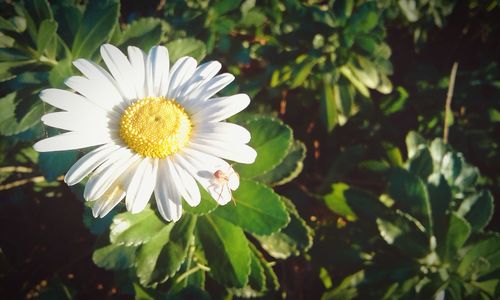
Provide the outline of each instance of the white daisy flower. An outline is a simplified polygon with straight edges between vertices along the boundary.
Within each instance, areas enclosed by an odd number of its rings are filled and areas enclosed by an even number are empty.
[[[88,201],[94,201],[93,216],[103,217],[124,198],[128,210],[134,214],[143,210],[154,192],[159,213],[168,221],[178,221],[182,213],[182,197],[191,207],[200,204],[200,193],[197,182],[222,206],[232,199],[231,192],[239,186],[239,179],[232,179],[230,184],[220,184],[219,172],[231,174],[235,171],[224,159],[246,164],[253,163],[256,157],[256,151],[247,145],[250,140],[250,134],[244,127],[223,121],[248,107],[250,100],[246,94],[239,94],[227,97],[212,97],[235,79],[228,73],[217,75],[222,66],[217,60],[198,65],[193,57],[181,57],[170,69],[168,49],[161,46],[153,47],[147,55],[137,47],[128,47],[128,58],[115,46],[104,44],[100,49],[101,55],[109,71],[90,61],[83,59],[74,60],[74,66],[85,76],[72,76],[64,83],[75,92],[58,89],[45,89],[40,94],[40,99],[62,111],[45,114],[41,119],[45,125],[69,131],[59,135],[47,138],[36,143],[33,147],[39,152],[68,150],[99,146],[80,158],[65,175],[65,182],[69,185],[74,185],[90,175],[84,191],[84,198]]]

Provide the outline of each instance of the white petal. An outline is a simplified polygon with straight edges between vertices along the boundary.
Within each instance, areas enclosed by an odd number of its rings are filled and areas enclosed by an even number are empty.
[[[191,149],[185,149],[183,155],[176,155],[176,162],[193,176],[202,186],[219,204],[224,205],[232,199],[229,188],[223,188],[223,186],[216,183],[214,174],[218,169],[226,173],[232,170],[230,165],[225,161],[219,158]]]
[[[100,47],[100,51],[101,55],[109,70],[115,79],[123,97],[128,100],[132,100],[137,99],[137,95],[134,82],[135,77],[133,68],[125,55],[116,47],[109,44],[105,44]]]
[[[91,102],[97,106],[102,108],[108,111],[113,110],[116,106],[113,101],[109,101],[113,96],[102,82],[91,80],[81,76],[72,76],[65,81],[66,85],[77,92],[85,97]]]
[[[77,132],[67,132],[62,134],[44,139],[34,144],[34,149],[39,152],[61,151],[79,149],[99,145],[110,142],[112,139],[109,135],[103,134],[96,134]]]
[[[90,115],[85,112],[80,112],[79,114],[74,112],[53,112],[45,115],[41,117],[41,121],[46,125],[56,128],[73,131],[88,132],[98,131],[103,130],[107,130],[110,120],[106,117],[105,112],[90,114]]]
[[[84,97],[75,93],[69,91],[58,89],[54,89],[45,89],[40,92],[39,97],[45,102],[53,106],[63,110],[71,112],[88,111],[100,112],[103,111],[101,107],[97,106]]]
[[[195,71],[197,63],[195,59],[191,57],[182,57],[174,64],[171,71],[170,78],[169,89],[167,94],[167,98],[175,100],[182,88],[183,84],[189,80]]]
[[[109,101],[113,105],[119,105],[123,100],[122,96],[117,88],[117,83],[109,73],[104,69],[100,66],[94,63],[84,59],[78,59],[72,63],[78,69],[92,82],[97,82],[105,88],[107,97],[106,96],[106,101]]]
[[[167,48],[162,46],[155,46],[150,49],[147,59],[147,76],[148,96],[158,97],[159,96],[164,96],[167,94],[169,87],[169,54]]]
[[[238,94],[233,96],[217,98],[210,99],[204,103],[204,107],[196,113],[192,115],[192,118],[195,123],[208,122],[218,122],[226,119],[236,114],[244,109],[248,106],[250,102],[250,98],[245,94]]]
[[[175,221],[179,220],[182,214],[182,206],[181,201],[180,194],[177,190],[176,186],[172,179],[172,176],[168,167],[166,160],[160,160],[158,168],[158,175],[157,182],[155,188],[155,196],[158,209],[163,218],[168,221]]]
[[[250,141],[251,136],[249,131],[243,127],[232,123],[224,122],[219,122],[215,123],[205,123],[199,124],[195,130],[196,130],[193,135],[193,138],[197,138],[202,139],[208,141],[218,141],[232,143],[240,143],[245,144]]]
[[[189,80],[185,82],[179,92],[178,98],[183,99],[187,98],[192,92],[212,78],[219,72],[221,68],[221,64],[217,61],[211,61],[205,63],[198,66],[193,74]]]
[[[115,184],[109,188],[100,198],[95,201],[92,207],[92,212],[94,217],[98,217],[103,218],[125,197],[126,193],[122,186],[119,184]]]
[[[194,178],[190,175],[182,168],[175,163],[173,158],[172,160],[167,160],[169,168],[171,174],[175,184],[178,190],[184,199],[190,206],[194,207],[198,205],[201,200],[201,195],[198,187]]]
[[[228,185],[230,189],[234,191],[234,190],[238,189],[240,181],[239,174],[234,171],[235,170],[231,168],[231,172],[230,170],[229,173],[228,177],[229,177],[228,181]]]
[[[239,144],[227,142],[208,141],[201,139],[192,138],[190,145],[193,149],[226,159],[241,163],[250,164],[254,162],[256,158],[257,154],[255,150],[249,146],[244,144]]]
[[[205,83],[201,85],[187,96],[190,100],[203,101],[208,99],[224,88],[234,80],[234,76],[228,73],[224,73],[216,76]]]
[[[149,158],[144,158],[139,164],[135,171],[127,189],[126,202],[127,210],[133,213],[139,213],[144,209],[148,202],[151,196],[156,182],[157,170],[157,165],[156,160],[152,160]]]
[[[120,176],[131,166],[139,160],[139,155],[134,155],[127,149],[122,148],[114,154],[115,157],[108,160],[100,166],[97,169],[90,178],[87,183],[84,190],[84,198],[88,201],[94,201],[101,197]]]
[[[132,46],[128,46],[128,56],[132,67],[134,71],[134,77],[136,91],[138,99],[145,98],[147,94],[146,91],[145,77],[147,56],[140,48]]]
[[[66,174],[64,180],[69,186],[71,186],[78,183],[111,156],[113,152],[121,147],[115,144],[110,143],[102,146],[88,153],[79,159],[69,170]]]

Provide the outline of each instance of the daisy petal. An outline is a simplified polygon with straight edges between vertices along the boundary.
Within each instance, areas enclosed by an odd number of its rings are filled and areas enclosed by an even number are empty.
[[[179,93],[179,99],[184,99],[188,97],[190,93],[191,93],[201,85],[215,76],[220,70],[222,66],[218,61],[211,61],[205,63],[198,66],[193,74],[189,80],[185,82],[182,88]]]
[[[227,97],[215,98],[209,100],[204,103],[204,107],[197,112],[192,115],[192,118],[195,123],[210,122],[218,122],[226,119],[236,114],[244,109],[248,106],[250,102],[250,98],[245,94],[238,94],[231,96]]]
[[[188,204],[193,207],[197,206],[201,200],[201,195],[198,187],[194,178],[190,175],[183,169],[176,165],[173,159],[171,160],[173,161],[167,160],[169,168],[176,186],[178,189],[181,195]]]
[[[157,170],[157,165],[156,160],[152,160],[149,158],[144,158],[139,164],[135,171],[133,176],[129,184],[127,189],[126,202],[127,210],[133,213],[139,213],[144,209],[148,202],[151,196],[156,182]]]
[[[62,134],[44,139],[34,144],[34,149],[39,152],[61,151],[79,149],[104,144],[112,140],[109,134],[100,134],[98,135],[89,133],[77,132],[67,132]]]
[[[137,94],[135,89],[134,80],[135,76],[134,71],[129,61],[125,55],[116,47],[109,44],[105,44],[100,47],[100,51],[101,55],[109,70],[115,79],[118,86],[122,94],[125,99],[130,100],[137,99]]]
[[[65,85],[74,90],[86,98],[95,105],[104,109],[107,111],[113,110],[115,106],[114,102],[107,100],[113,97],[109,92],[105,85],[101,82],[93,81],[85,77],[81,76],[72,76],[65,81]]]
[[[145,74],[147,57],[145,53],[139,48],[132,46],[127,47],[128,55],[130,63],[133,69],[136,92],[138,98],[141,99],[146,97],[147,93],[146,94]]]
[[[120,184],[115,184],[106,191],[103,196],[102,196],[93,203],[92,210],[93,216],[103,218],[125,197],[126,193]]]
[[[81,111],[92,112],[101,112],[103,111],[101,107],[97,106],[91,102],[86,98],[82,96],[66,90],[56,89],[51,88],[40,91],[39,97],[45,102],[57,108],[70,112],[77,112]]]
[[[224,122],[218,122],[216,123],[212,123],[200,124],[193,135],[193,138],[197,138],[209,141],[216,141],[232,143],[240,143],[245,144],[250,141],[251,136],[249,131],[243,127],[232,123]]]
[[[195,71],[197,63],[195,59],[191,57],[182,57],[174,64],[171,71],[170,78],[169,89],[167,94],[167,98],[172,99],[176,99],[184,83],[188,81],[191,77]],[[183,99],[178,99],[179,101]]]
[[[42,116],[41,120],[45,125],[61,129],[73,131],[88,132],[104,130],[107,130],[109,120],[106,116],[104,112],[91,114],[90,115],[83,112],[78,113],[68,112],[55,112],[53,113],[49,113],[43,116]]]
[[[159,161],[158,174],[158,179],[155,188],[155,196],[158,209],[163,218],[168,221],[175,221],[179,220],[182,214],[182,206],[180,197],[180,193],[178,192],[175,184],[173,181],[166,160]]]
[[[234,80],[234,76],[228,73],[224,73],[216,76],[206,82],[206,83],[202,84],[196,89],[187,96],[190,100],[203,101],[208,99],[224,88]]]
[[[148,92],[148,96],[153,97],[164,96],[167,94],[169,87],[169,54],[167,48],[162,46],[156,46],[151,48],[148,55],[147,60],[147,76]]]
[[[88,153],[79,159],[69,170],[64,177],[64,181],[70,186],[74,185],[78,183],[111,156],[113,152],[117,150],[120,146],[110,143],[102,146]]]
[[[190,143],[192,148],[215,156],[230,160],[241,163],[250,164],[254,162],[256,158],[257,154],[255,150],[249,146],[244,144],[237,144],[229,142],[208,141],[206,140],[193,138]]]

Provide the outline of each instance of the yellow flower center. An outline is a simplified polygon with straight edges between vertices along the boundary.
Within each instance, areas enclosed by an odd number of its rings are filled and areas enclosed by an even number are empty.
[[[120,121],[120,135],[124,142],[133,150],[144,157],[159,158],[165,158],[177,152],[188,143],[192,130],[192,124],[190,119],[183,107],[173,100],[167,99],[164,97],[151,97],[139,100],[128,107],[123,114]]]

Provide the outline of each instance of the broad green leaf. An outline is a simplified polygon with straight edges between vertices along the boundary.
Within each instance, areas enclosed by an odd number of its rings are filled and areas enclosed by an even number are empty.
[[[262,247],[272,256],[279,259],[284,259],[292,255],[298,256],[299,255],[306,252],[312,245],[313,235],[313,231],[300,216],[291,200],[284,197],[281,197],[285,203],[291,219],[287,226],[281,230],[281,231],[268,236],[261,236],[256,238],[260,241]]]
[[[255,177],[256,180],[273,186],[282,185],[287,183],[291,181],[298,176],[301,172],[303,168],[303,161],[306,155],[306,147],[301,141],[295,140],[282,162],[272,170],[262,175]]]
[[[196,217],[192,215],[186,214],[177,222],[168,224],[162,229],[150,240],[144,244],[138,249],[135,265],[141,284],[146,285],[163,282],[175,274],[180,268],[186,257],[189,244],[193,237],[193,233],[196,223]]]
[[[448,181],[450,185],[454,185],[455,181],[460,174],[465,163],[463,156],[461,153],[452,152],[448,152],[443,158],[441,168],[442,173]]]
[[[246,286],[240,289],[231,289],[231,292],[235,294],[236,296],[244,298],[252,298],[262,296],[263,292],[266,288],[266,278],[264,268],[261,264],[259,259],[252,251],[251,254],[250,273],[248,283]]]
[[[403,167],[403,162],[402,155],[399,149],[393,145],[389,143],[381,143],[384,148],[386,152],[385,154],[386,154],[387,159],[391,166],[396,167]]]
[[[338,121],[337,119],[339,125],[342,126],[346,123],[348,118],[353,114],[354,101],[354,97],[353,90],[346,84],[337,84],[334,88],[334,100],[336,104],[337,113]]]
[[[371,31],[376,27],[379,22],[379,13],[374,3],[365,3],[356,9],[354,14],[349,19],[349,23],[348,27],[353,31],[367,33]]]
[[[426,146],[426,140],[418,133],[414,131],[410,131],[407,135],[405,139],[407,150],[408,159],[412,158],[421,147],[419,146]]]
[[[133,246],[131,247],[123,245],[109,244],[105,244],[97,247],[94,251],[92,258],[93,262],[98,266],[108,270],[123,270],[132,267],[133,265],[136,253],[136,247]]]
[[[39,166],[41,171],[43,175],[47,181],[54,181],[60,176],[65,174],[69,169],[76,161],[78,156],[78,151],[65,151],[63,152],[46,152],[40,153],[39,158]]]
[[[324,196],[325,203],[330,210],[344,217],[349,221],[353,221],[357,219],[357,217],[348,204],[344,195],[344,192],[349,189],[349,185],[342,183],[336,183],[332,185],[332,192]]]
[[[191,207],[187,202],[183,201],[183,210],[192,214],[199,215],[203,215],[211,212],[217,208],[218,204],[215,199],[212,198],[205,189],[200,186],[197,187],[199,188],[201,195],[201,201],[199,205],[195,207]]]
[[[265,291],[273,291],[278,290],[279,287],[279,283],[278,278],[270,264],[266,260],[263,255],[253,244],[249,243],[250,249],[253,256],[257,259],[261,266],[264,272],[265,282]]]
[[[198,63],[202,61],[205,56],[207,51],[205,45],[202,41],[192,38],[185,38],[183,39],[177,39],[173,41],[168,42],[166,45],[167,49],[168,47],[170,60],[173,63],[183,56],[190,56],[196,59]]]
[[[365,97],[370,97],[370,95],[369,91],[365,85],[354,75],[352,70],[347,66],[343,66],[339,69],[341,73],[341,74],[345,76],[352,84],[358,91],[359,93]]]
[[[257,151],[257,156],[256,161],[252,164],[245,165],[243,164],[238,164],[235,168],[242,178],[252,178],[264,174],[277,166],[283,161],[293,141],[292,130],[288,126],[277,120],[265,117],[256,117],[243,124],[251,133],[252,138],[249,145]]]
[[[430,147],[431,156],[432,156],[434,164],[434,172],[440,172],[443,159],[445,155],[449,150],[449,145],[445,144],[443,140],[439,138],[432,140]]]
[[[0,110],[2,113],[0,116],[0,134],[8,136],[17,134],[28,129],[36,124],[40,122],[40,119],[43,113],[44,108],[42,103],[38,102],[32,105],[30,109],[20,119],[16,114],[16,108],[17,104],[16,99],[16,92],[7,95],[0,99]]]
[[[69,45],[73,45],[73,40],[77,33],[83,16],[83,12],[81,8],[70,1],[60,1],[57,4],[53,3],[54,17],[58,24],[58,35],[64,40],[65,44]]]
[[[63,60],[60,60],[57,64],[57,65],[52,68],[49,73],[49,81],[51,86],[55,88],[65,88],[64,81],[72,75],[73,75],[72,66],[72,57],[68,57]]]
[[[500,236],[495,233],[494,235],[484,238],[474,243],[469,245],[461,252],[465,253],[460,261],[457,271],[461,276],[472,276],[476,265],[479,261],[484,260],[487,262],[490,257],[492,257],[500,251]],[[500,266],[496,265],[497,269]],[[498,260],[497,263],[500,263]]]
[[[383,219],[379,218],[376,220],[377,226],[382,237],[388,244],[393,245],[404,253],[417,258],[422,258],[430,253],[430,249],[427,236],[421,231],[417,227],[414,223],[402,215],[397,214]]]
[[[379,78],[376,65],[368,59],[361,56],[357,56],[357,61],[355,61],[355,64],[351,65],[351,69],[355,76],[367,87],[371,89],[375,89],[379,84]]]
[[[473,187],[476,183],[480,176],[477,167],[466,164],[465,164],[462,169],[455,182],[455,185],[459,187],[463,190]]]
[[[463,200],[459,207],[457,212],[460,217],[464,217],[470,224],[473,231],[481,231],[489,223],[493,216],[494,210],[494,202],[493,197],[489,191],[486,190],[470,196]]]
[[[301,86],[311,73],[311,72],[314,67],[318,62],[316,58],[309,56],[300,57],[296,60],[290,75],[291,82],[290,83],[290,88],[293,89]]]
[[[25,61],[30,59],[25,53],[17,49],[13,48],[0,48],[0,61]]]
[[[147,207],[141,213],[135,214],[128,212],[122,213],[115,216],[110,227],[110,239],[113,244],[135,245],[139,245],[147,242],[151,239],[161,230],[167,225],[151,208]]]
[[[428,178],[427,188],[429,196],[429,200],[431,207],[432,216],[434,227],[434,234],[438,240],[438,244],[442,240],[444,240],[447,233],[448,223],[448,210],[452,202],[452,198],[451,189],[446,180],[441,174],[434,173]]]
[[[160,19],[152,18],[141,18],[134,21],[123,30],[118,45],[133,45],[141,48],[147,51],[147,50],[156,45],[160,42],[162,35],[162,27]]]
[[[104,0],[106,1],[91,0],[87,5],[79,28],[73,41],[72,50],[73,57],[84,58],[91,58],[99,47],[108,40],[118,19],[119,11],[119,1],[115,0]]]
[[[37,45],[37,51],[40,55],[44,52],[51,41],[52,40],[56,38],[56,33],[58,25],[54,20],[44,20],[41,24],[39,30],[36,43]]]
[[[241,179],[239,188],[232,193],[236,205],[229,204],[224,206],[220,206],[212,213],[217,216],[226,220],[240,227],[246,231],[259,235],[267,235],[276,232],[287,225],[290,219],[285,207],[279,196],[270,188],[262,184],[249,180]]]
[[[458,250],[462,247],[468,238],[471,232],[471,227],[467,221],[457,213],[453,212],[450,215],[446,240],[442,242],[444,242],[443,249],[440,253],[443,259],[447,261],[452,261],[456,258]],[[440,249],[438,240],[438,250]]]
[[[244,287],[248,281],[248,277],[250,273],[250,251],[246,237],[242,230],[238,227],[223,219],[213,216],[206,215],[198,217],[198,227],[197,225],[198,236],[203,248],[204,254],[210,268],[210,273],[216,281],[226,286],[240,288]]]
[[[432,232],[431,208],[426,187],[420,178],[402,169],[395,169],[391,174],[389,178],[388,193],[395,202],[397,207],[408,213],[421,222],[429,233]]]
[[[408,161],[408,169],[411,173],[419,176],[422,180],[426,180],[433,170],[433,163],[432,158],[430,152],[427,147],[421,146]]]
[[[340,93],[338,85],[332,85],[331,74],[324,75],[323,86],[323,91],[321,99],[321,119],[329,132],[331,132],[337,123],[337,111],[336,102],[335,98],[340,98]]]

